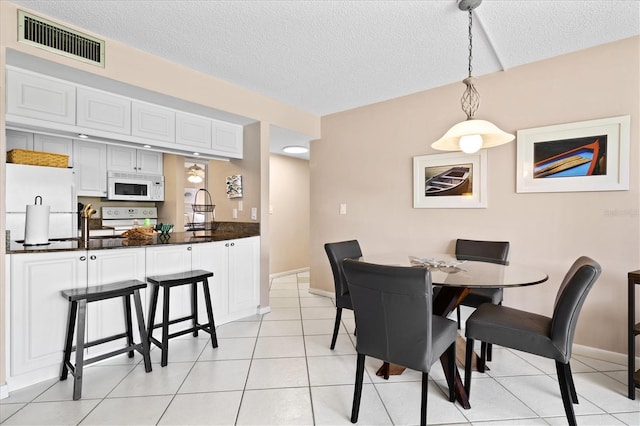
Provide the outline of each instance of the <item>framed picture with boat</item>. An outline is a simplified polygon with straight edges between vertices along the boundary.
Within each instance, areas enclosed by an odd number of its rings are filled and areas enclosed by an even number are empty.
[[[414,208],[487,208],[487,179],[486,175],[487,163],[487,156],[486,149],[474,154],[465,154],[460,152],[413,157],[414,193]]]
[[[630,116],[619,116],[608,118],[520,130],[517,133],[517,193],[535,192],[564,192],[629,190],[629,180]]]

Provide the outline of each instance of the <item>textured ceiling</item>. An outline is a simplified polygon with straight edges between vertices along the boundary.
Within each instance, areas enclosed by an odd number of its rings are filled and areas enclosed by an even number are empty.
[[[11,0],[17,4],[105,37],[116,40],[236,84],[319,115],[325,115],[459,81],[466,76],[468,47],[467,30],[468,16],[457,8],[457,0],[407,1],[317,1],[108,0]],[[473,64],[475,77],[640,34],[640,2],[636,0],[486,0],[474,12]]]

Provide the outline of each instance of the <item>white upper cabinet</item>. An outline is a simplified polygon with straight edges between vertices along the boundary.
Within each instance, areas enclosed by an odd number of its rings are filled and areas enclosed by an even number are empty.
[[[107,170],[134,173],[140,173],[156,175],[162,175],[163,171],[163,156],[161,152],[150,151],[114,145],[107,145]]]
[[[212,149],[227,157],[236,158],[243,158],[243,127],[239,125],[224,122],[216,120],[212,120],[213,124]]]
[[[33,150],[36,151],[67,155],[69,157],[68,162],[68,167],[73,167],[73,146],[72,139],[58,137],[40,134],[33,134]]]
[[[27,72],[7,68],[7,114],[71,125],[75,125],[76,117],[76,88],[73,84]]]
[[[14,149],[33,150],[33,133],[19,131],[13,130],[6,130],[6,152]]]
[[[78,196],[86,196],[107,197],[107,145],[105,144],[80,140],[73,140],[74,158],[74,165],[76,180],[76,190]]]
[[[184,145],[198,149],[210,150],[212,144],[211,140],[212,134],[212,124],[211,120],[204,117],[178,112],[176,114],[176,144]]]
[[[243,126],[181,111],[136,99],[13,67],[7,65],[6,107],[6,123],[12,127],[27,130],[36,129],[52,134],[57,132],[72,133],[85,133],[90,137],[95,137],[110,143],[133,146],[150,145],[155,149],[185,155],[193,155],[194,151],[204,156],[242,159],[243,155]],[[7,150],[29,145],[28,141],[17,138],[8,139]]]
[[[77,92],[77,126],[82,127],[129,135],[131,132],[131,100],[127,98],[100,91],[82,87],[78,87]]]
[[[132,101],[132,128],[131,135],[135,136],[150,139],[157,141],[175,143],[175,111],[170,109],[142,102]]]

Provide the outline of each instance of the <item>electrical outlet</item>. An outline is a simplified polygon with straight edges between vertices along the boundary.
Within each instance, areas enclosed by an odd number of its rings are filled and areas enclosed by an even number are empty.
[[[233,207],[232,213],[232,217],[233,219],[237,219],[238,215],[238,209],[234,208]]]
[[[252,207],[251,210],[251,219],[253,220],[257,220],[257,209],[256,207]]]
[[[341,203],[339,207],[339,214],[342,215],[346,215],[347,213],[347,207],[346,203]]]

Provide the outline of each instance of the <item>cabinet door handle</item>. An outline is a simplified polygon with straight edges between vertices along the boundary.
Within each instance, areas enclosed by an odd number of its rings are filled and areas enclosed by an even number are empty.
[[[225,243],[225,247],[229,247],[229,243]]]
[[[229,244],[232,246],[233,246],[236,244],[234,243]]]
[[[82,256],[78,259],[81,261],[85,261],[86,260],[86,256]]]
[[[187,247],[187,250],[190,251],[192,250],[192,247],[188,246],[190,247]]]
[[[92,260],[96,260],[96,256],[95,255],[91,255],[90,258]]]

